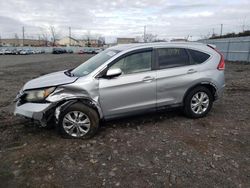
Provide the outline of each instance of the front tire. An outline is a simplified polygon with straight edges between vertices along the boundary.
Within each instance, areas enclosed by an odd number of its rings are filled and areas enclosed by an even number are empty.
[[[203,117],[207,115],[211,109],[213,104],[213,97],[211,91],[205,87],[201,86],[200,86],[193,89],[189,92],[185,98],[184,103],[184,112],[187,117],[194,118],[199,118]]]
[[[96,111],[92,108],[84,104],[80,103],[75,103],[62,112],[59,118],[58,127],[59,125],[59,131],[64,138],[81,138],[85,139],[93,137],[95,135],[99,128],[99,117]]]

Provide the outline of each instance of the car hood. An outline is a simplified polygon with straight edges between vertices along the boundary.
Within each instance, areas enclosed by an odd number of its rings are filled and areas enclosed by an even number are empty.
[[[61,85],[65,84],[69,84],[74,82],[79,78],[77,77],[72,77],[65,75],[65,71],[61,71],[59,72],[58,72],[47,74],[37,78],[33,79],[29,81],[24,85],[23,90],[33,89],[49,87]]]

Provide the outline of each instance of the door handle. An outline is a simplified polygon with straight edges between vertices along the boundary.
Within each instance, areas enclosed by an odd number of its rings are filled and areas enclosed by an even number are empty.
[[[194,69],[189,69],[187,72],[187,74],[190,74],[198,72]]]
[[[142,81],[145,82],[150,82],[154,80],[154,78],[149,76],[145,77],[144,77]]]
[[[142,81],[145,82],[150,82],[154,80],[154,77],[149,76],[145,76],[147,77],[144,77]]]

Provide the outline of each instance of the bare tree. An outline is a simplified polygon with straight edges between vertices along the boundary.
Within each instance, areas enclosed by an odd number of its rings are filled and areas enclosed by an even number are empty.
[[[57,36],[57,32],[56,34],[55,27],[54,26],[50,26],[50,30],[52,38],[52,44],[54,47],[56,42]]]
[[[157,40],[157,35],[154,35],[150,33],[146,34],[145,33],[145,38],[144,36],[145,42],[153,42]]]
[[[136,43],[147,42],[145,43],[150,42],[161,42],[165,40],[159,39],[158,40],[157,35],[154,35],[150,33],[145,33],[145,34],[141,36],[137,36],[135,37],[135,41]]]
[[[101,46],[105,45],[105,37],[99,36],[98,39],[98,47],[103,47]]]
[[[48,46],[48,33],[46,29],[42,28],[41,29],[41,35],[42,45],[47,46]]]
[[[48,34],[47,33],[43,33],[42,36],[43,42],[44,40],[44,45],[47,46],[48,46]]]
[[[87,41],[85,45],[87,47],[91,47],[91,40],[90,42],[91,38],[91,33],[92,32],[88,31],[87,32],[85,35],[86,41]]]
[[[136,35],[135,40],[136,43],[143,42],[143,38],[141,36],[137,36]]]
[[[212,36],[210,32],[209,32],[205,35],[200,34],[201,39],[208,39]]]
[[[16,42],[15,42],[14,46],[19,46],[19,38],[17,33],[15,33],[15,38]]]

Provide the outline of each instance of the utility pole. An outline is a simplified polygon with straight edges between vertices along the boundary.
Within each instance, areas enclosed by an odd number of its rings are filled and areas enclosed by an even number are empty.
[[[25,33],[24,26],[22,28],[22,46],[24,46]]]
[[[143,39],[144,37],[144,42],[146,42],[146,26],[144,26],[144,36]]]
[[[2,46],[2,42],[1,35],[0,36],[0,48]]]
[[[40,35],[38,35],[38,38],[39,44],[37,45],[41,46],[41,40]]]
[[[223,28],[223,24],[221,24],[220,36],[222,36]]]
[[[71,46],[71,27],[69,27],[69,46]]]
[[[245,21],[246,17],[244,17],[242,29],[244,34],[245,28]]]

